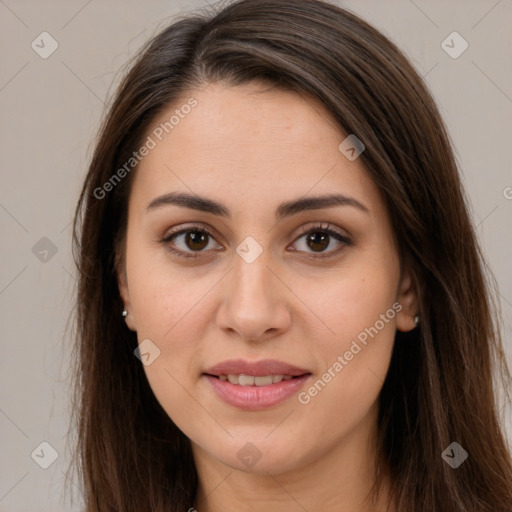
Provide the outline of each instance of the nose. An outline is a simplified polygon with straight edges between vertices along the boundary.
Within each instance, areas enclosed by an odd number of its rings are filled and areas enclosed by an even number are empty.
[[[288,297],[292,294],[279,275],[279,270],[272,265],[271,258],[266,255],[266,250],[255,260],[249,263],[237,254],[234,258],[234,267],[224,279],[224,285],[222,293],[222,302],[219,309],[217,319],[218,327],[228,333],[231,337],[236,336],[240,339],[255,342],[267,340],[283,333],[291,326],[291,315],[289,310]]]

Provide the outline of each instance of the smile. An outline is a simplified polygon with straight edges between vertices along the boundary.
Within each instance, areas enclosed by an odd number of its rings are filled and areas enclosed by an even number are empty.
[[[274,375],[258,376],[230,374],[216,376],[203,374],[202,378],[207,380],[216,397],[221,399],[225,403],[242,410],[253,411],[265,409],[278,405],[300,392],[308,379],[312,376],[310,372],[299,376],[295,376],[278,374]]]
[[[273,384],[279,383],[284,380],[289,380],[294,377],[290,375],[276,375],[258,376],[239,374],[241,375],[233,374],[229,374],[227,375],[219,375],[218,378],[224,381],[229,381],[231,384],[243,386],[267,386]]]

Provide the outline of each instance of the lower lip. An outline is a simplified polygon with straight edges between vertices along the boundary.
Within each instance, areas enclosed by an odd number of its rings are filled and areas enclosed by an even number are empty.
[[[219,397],[225,402],[233,406],[246,410],[260,410],[282,402],[299,391],[311,374],[306,374],[299,377],[264,386],[244,386],[231,384],[231,383],[209,375],[202,375],[208,380]]]

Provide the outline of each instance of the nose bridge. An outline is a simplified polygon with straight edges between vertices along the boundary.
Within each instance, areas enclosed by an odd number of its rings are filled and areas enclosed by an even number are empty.
[[[281,330],[287,322],[288,316],[284,310],[282,300],[283,286],[270,269],[272,265],[271,253],[269,248],[260,247],[260,253],[256,255],[254,242],[247,240],[248,246],[244,246],[244,241],[239,246],[233,262],[234,268],[230,274],[228,291],[223,308],[222,323],[224,328],[236,331],[243,337],[247,339],[257,339],[262,337],[267,330]]]
[[[239,242],[235,249],[233,278],[236,284],[242,285],[237,292],[241,291],[243,296],[244,287],[252,290],[252,293],[261,293],[268,284],[269,273],[272,274],[267,267],[272,265],[272,247],[271,249],[272,237],[260,226],[265,225],[253,219],[247,219],[241,214],[240,219],[241,224],[252,227],[248,234],[239,232]]]
[[[268,268],[271,264],[270,249],[261,249],[259,254],[255,253],[256,249],[249,241],[241,243],[237,249],[237,254],[235,258],[234,269],[232,277],[232,298],[236,300],[238,305],[242,306],[245,304],[257,303],[258,307],[261,308],[273,300],[273,286],[270,280],[272,273]]]

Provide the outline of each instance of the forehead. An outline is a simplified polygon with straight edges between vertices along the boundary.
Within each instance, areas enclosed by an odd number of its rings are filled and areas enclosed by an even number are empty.
[[[192,90],[173,103],[161,116],[153,121],[147,134],[155,140],[155,146],[143,159],[137,169],[134,186],[134,195],[147,202],[157,195],[177,190],[225,199],[229,197],[235,213],[253,207],[305,195],[312,191],[315,195],[336,192],[354,196],[368,204],[371,210],[381,207],[379,193],[360,160],[349,161],[339,150],[339,145],[346,137],[324,106],[317,101],[289,91],[267,90],[258,84],[230,87],[214,82],[201,90]],[[183,107],[191,103],[191,98],[196,105],[192,108]],[[155,134],[161,134],[161,141]]]

